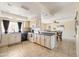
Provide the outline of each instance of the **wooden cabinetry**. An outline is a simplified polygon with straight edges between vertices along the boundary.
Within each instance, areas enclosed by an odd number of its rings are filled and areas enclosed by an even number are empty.
[[[33,34],[34,42],[37,42],[37,34]]]
[[[77,31],[76,42],[76,51],[78,58],[79,56],[79,26],[77,26]]]
[[[0,46],[8,45],[8,37],[9,39],[8,34],[2,34],[2,37]]]
[[[54,49],[52,48],[57,47],[57,44],[56,35],[52,36],[51,35],[51,40],[50,45],[51,43],[51,49]]]
[[[9,35],[8,44],[13,44],[21,42],[21,34],[19,33],[14,33],[16,34],[11,34]]]

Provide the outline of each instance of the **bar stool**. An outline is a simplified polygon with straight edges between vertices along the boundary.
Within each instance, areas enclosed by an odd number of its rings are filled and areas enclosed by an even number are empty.
[[[60,32],[57,32],[57,41],[60,41],[58,40],[62,41],[62,32],[58,31]]]

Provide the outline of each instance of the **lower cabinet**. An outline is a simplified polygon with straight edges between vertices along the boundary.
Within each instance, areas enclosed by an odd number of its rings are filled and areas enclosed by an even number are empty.
[[[34,42],[33,34],[32,33],[28,33],[28,40],[32,42]]]
[[[56,45],[56,35],[52,35],[52,36],[45,35],[35,34],[33,32],[33,36],[32,39],[33,37],[33,42],[34,42],[41,45],[46,47],[50,49],[53,49]],[[29,38],[29,42],[30,40],[32,38]],[[29,36],[28,35],[28,37],[29,37]]]
[[[51,36],[51,44],[50,42],[51,46],[51,49],[54,49],[52,48],[57,47],[56,35],[52,35],[54,36]]]
[[[21,34],[19,34],[15,35],[17,34],[13,35],[13,34],[9,36],[8,42],[9,44],[13,44],[21,42],[21,36],[20,38]]]
[[[40,36],[41,35],[37,35],[37,38],[36,43],[40,44],[41,43]]]
[[[45,46],[45,36],[44,35],[40,35],[41,39],[40,37],[40,44],[43,46]]]
[[[50,48],[51,48],[51,40],[50,36],[45,36],[45,47]]]
[[[21,33],[12,33],[10,34],[2,34],[2,39],[1,40],[0,47],[3,46],[13,44],[21,42]]]

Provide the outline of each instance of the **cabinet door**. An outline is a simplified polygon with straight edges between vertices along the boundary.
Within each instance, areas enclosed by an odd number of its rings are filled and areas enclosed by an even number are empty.
[[[37,34],[37,43],[40,44],[40,35]]]
[[[8,38],[8,34],[4,34],[2,35],[1,46],[3,46],[8,45],[9,41],[8,40],[9,36]]]
[[[28,34],[28,40],[32,42],[33,42],[33,34]]]
[[[21,33],[19,33],[15,35],[15,40],[16,42],[14,43],[18,43],[21,42]]]
[[[11,34],[9,34],[9,40],[8,38],[9,42],[9,46],[11,44],[14,44],[16,42],[16,38],[15,35]]]
[[[51,40],[50,36],[45,36],[45,47],[50,48],[52,47],[50,46],[51,44],[50,38]]]
[[[37,42],[37,34],[32,35],[34,36],[34,40],[33,38],[34,42]]]
[[[45,40],[44,35],[41,35],[41,40],[40,38],[41,42],[41,45],[44,46],[45,44],[44,38]]]
[[[52,49],[57,46],[56,35],[52,35],[54,36],[51,36],[51,49]]]

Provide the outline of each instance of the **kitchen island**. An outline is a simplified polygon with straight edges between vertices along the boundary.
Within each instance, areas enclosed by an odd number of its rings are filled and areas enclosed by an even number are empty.
[[[39,33],[32,33],[30,38],[28,38],[33,40],[30,40],[30,41],[38,44],[47,48],[52,49],[56,47],[57,45],[56,36],[56,32],[43,32]]]

